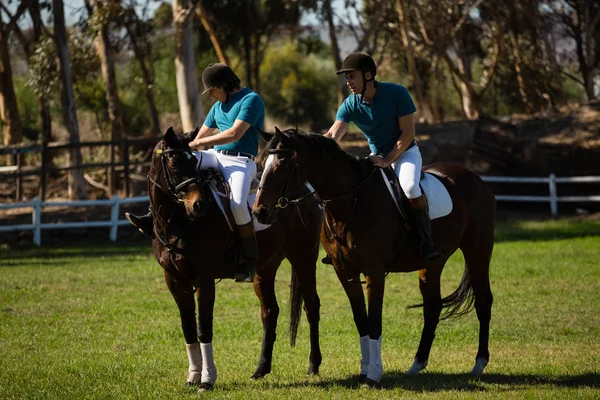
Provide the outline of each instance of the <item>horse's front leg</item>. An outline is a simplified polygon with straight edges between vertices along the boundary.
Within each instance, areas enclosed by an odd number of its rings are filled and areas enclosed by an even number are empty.
[[[350,282],[346,273],[336,266],[335,270],[339,280],[343,287],[349,300],[353,314],[354,321],[359,334],[361,353],[360,381],[364,381],[367,377],[370,357],[369,352],[368,318],[363,290],[358,276]]]
[[[263,377],[271,372],[273,348],[276,337],[276,329],[279,310],[274,287],[275,276],[277,269],[277,264],[271,266],[263,267],[257,270],[255,278],[253,282],[254,290],[260,302],[261,308],[261,318],[263,326],[263,334],[261,350],[258,366],[256,370],[251,377],[251,379],[258,379]]]
[[[166,284],[179,309],[182,328],[186,344],[186,348],[189,364],[187,381],[185,382],[189,385],[199,384],[201,379],[202,361],[200,346],[198,342],[197,326],[195,316],[195,304],[193,287],[185,282],[178,282],[174,280],[172,276],[165,271],[164,274]]]
[[[371,386],[375,386],[379,384],[383,374],[383,370],[381,356],[382,324],[382,311],[385,282],[385,274],[380,273],[366,276],[366,286],[368,301],[368,319],[369,351],[369,362],[368,371],[366,379],[366,383]]]
[[[213,279],[203,279],[201,284],[197,289],[198,315],[198,336],[200,340],[200,345],[202,360],[202,369],[201,376],[200,391],[208,390],[212,389],[217,379],[217,370],[214,362],[212,345],[213,329],[213,317],[215,297],[215,284]]]

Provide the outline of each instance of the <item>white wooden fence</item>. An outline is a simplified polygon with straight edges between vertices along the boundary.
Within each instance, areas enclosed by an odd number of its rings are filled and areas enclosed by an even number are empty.
[[[128,225],[129,221],[120,217],[120,208],[121,204],[142,203],[149,203],[149,196],[143,196],[120,199],[117,195],[112,198],[104,200],[87,200],[63,202],[42,202],[37,198],[31,202],[14,204],[0,204],[0,210],[23,208],[32,208],[32,223],[8,226],[0,226],[0,232],[33,231],[33,240],[36,245],[41,246],[41,229],[50,229],[89,228],[110,227],[110,241],[117,241],[118,227]],[[557,183],[574,183],[578,184],[589,183],[600,183],[600,176],[564,177],[556,177],[553,173],[548,178],[540,177],[508,177],[486,176],[481,177],[485,182],[510,183],[519,183],[548,184],[549,196],[498,195],[496,195],[497,201],[532,202],[549,203],[551,215],[556,217],[559,202],[600,202],[600,195],[586,196],[557,196]],[[91,206],[111,206],[110,220],[52,223],[41,223],[42,209],[49,207],[88,207]]]

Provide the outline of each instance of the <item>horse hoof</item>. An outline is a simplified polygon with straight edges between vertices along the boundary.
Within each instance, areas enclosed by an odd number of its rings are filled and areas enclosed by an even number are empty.
[[[380,386],[380,382],[370,379],[365,376],[365,379],[361,386],[361,388],[379,388]]]
[[[488,360],[482,358],[478,358],[471,372],[472,375],[476,376],[480,376],[482,375],[484,370],[488,363]]]
[[[212,391],[213,389],[213,385],[207,382],[204,382],[199,385],[198,393],[199,392]]]
[[[423,370],[427,366],[427,362],[420,362],[416,360],[415,360],[410,368],[405,372],[405,376],[409,377],[413,377],[418,375],[422,369]]]
[[[307,375],[310,376],[317,375],[319,374],[318,369],[318,367],[316,367],[310,366],[307,372]]]
[[[360,374],[358,378],[359,382],[361,383],[365,383],[367,378],[367,375],[365,374]]]
[[[258,369],[250,378],[250,380],[257,380],[262,378],[266,376],[269,372],[262,371],[258,371]]]

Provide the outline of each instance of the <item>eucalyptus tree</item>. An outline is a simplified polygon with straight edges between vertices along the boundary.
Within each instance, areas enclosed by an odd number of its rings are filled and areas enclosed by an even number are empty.
[[[29,3],[27,0],[23,0],[12,14],[5,3],[0,1],[0,117],[2,121],[2,129],[4,145],[20,143],[22,139],[21,121],[20,120],[17,102],[17,98],[15,93],[8,41],[12,31],[16,26],[17,22],[26,11]],[[11,164],[11,158],[7,159]]]
[[[52,0],[52,6],[54,22],[54,31],[53,38],[56,49],[58,64],[58,72],[61,85],[61,102],[62,106],[63,122],[68,132],[70,143],[76,145],[80,142],[79,127],[77,116],[75,99],[73,91],[73,81],[64,12],[64,5],[62,0]],[[68,174],[68,197],[71,199],[82,199],[87,197],[85,183],[82,169],[76,167],[82,164],[81,152],[79,147],[74,146],[69,150],[68,164],[70,168]]]

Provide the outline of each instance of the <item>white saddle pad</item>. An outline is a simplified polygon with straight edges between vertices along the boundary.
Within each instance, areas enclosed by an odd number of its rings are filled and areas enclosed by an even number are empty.
[[[452,211],[453,207],[452,200],[446,188],[439,180],[428,173],[425,173],[423,178],[420,181],[420,185],[425,194],[427,199],[430,218],[431,220],[446,216]],[[390,193],[398,206],[398,203],[394,191],[383,170],[380,171]]]
[[[216,202],[224,216],[232,232],[234,229],[235,222],[230,220],[227,214],[223,205],[223,199],[225,198],[225,194],[217,191],[215,187],[211,183],[210,188]],[[255,217],[252,218],[254,226],[256,232],[269,228],[271,225],[260,224]],[[247,201],[249,208],[252,208],[256,197],[256,191],[251,191]]]

